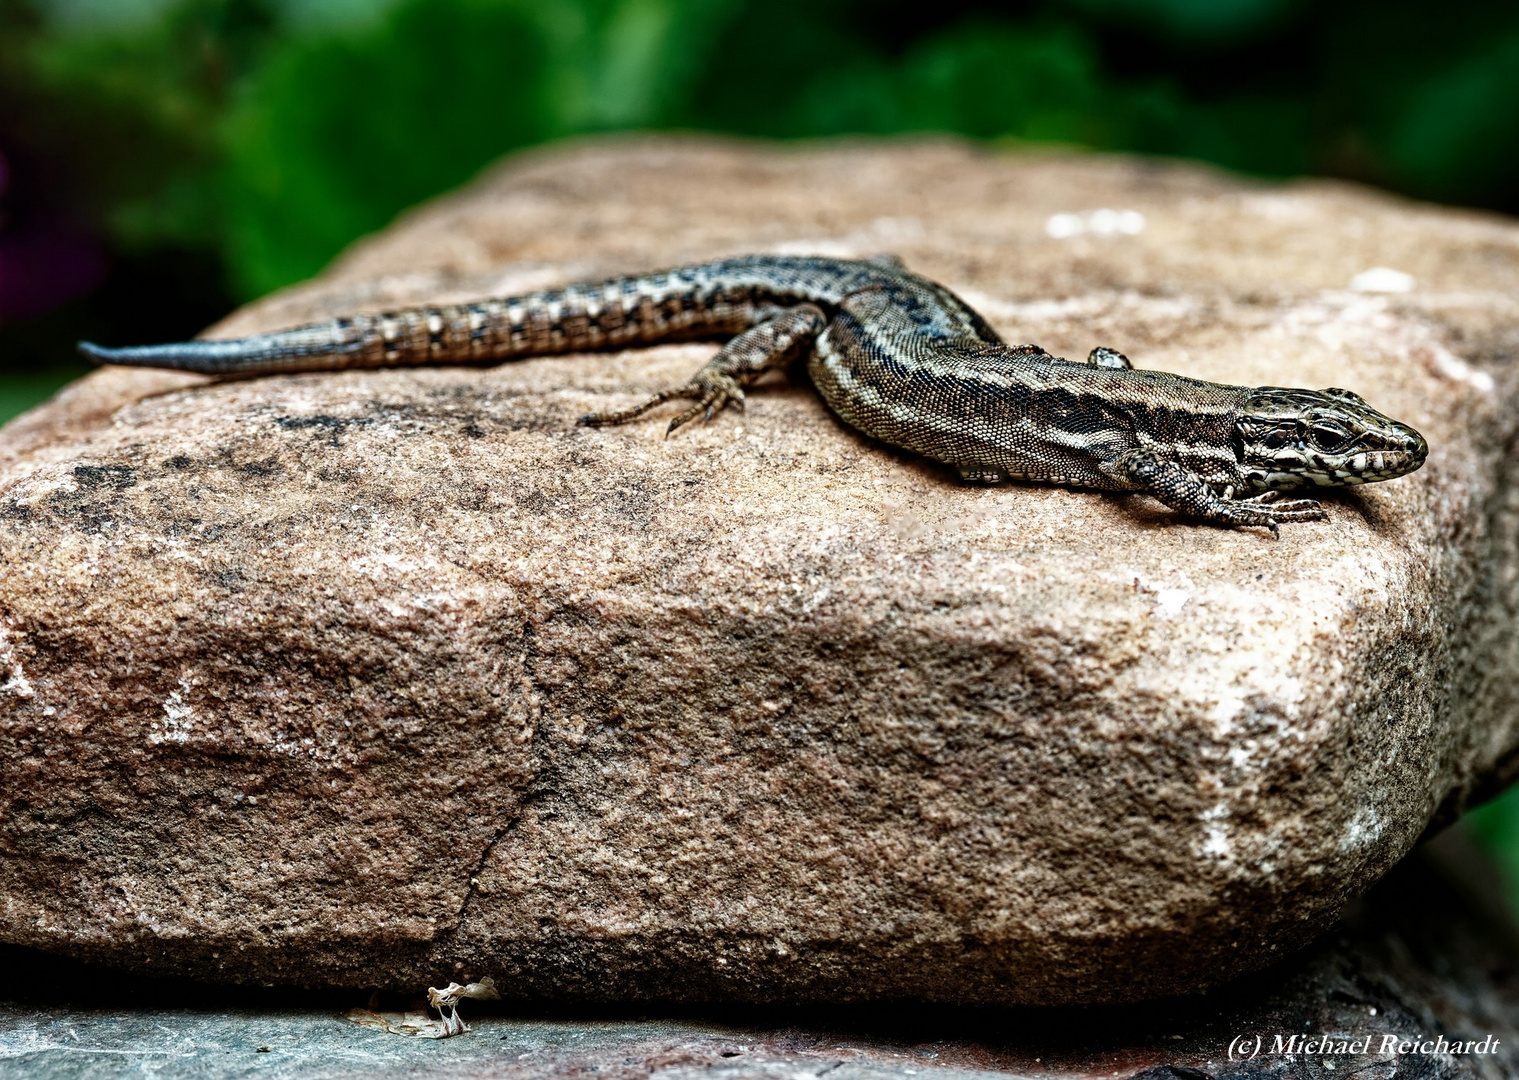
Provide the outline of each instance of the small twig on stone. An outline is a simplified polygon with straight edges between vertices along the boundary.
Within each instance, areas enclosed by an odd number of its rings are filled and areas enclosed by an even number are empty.
[[[494,1000],[500,997],[492,978],[487,976],[479,981],[463,985],[453,982],[441,990],[430,987],[428,991],[428,1004],[439,1013],[439,1019],[433,1019],[427,1012],[388,1013],[356,1008],[344,1014],[347,1019],[361,1026],[370,1027],[392,1034],[410,1037],[437,1039],[463,1034],[471,1030],[458,1014],[458,1005],[463,999]]]
[[[485,1000],[500,999],[492,977],[487,976],[478,982],[463,985],[453,982],[441,990],[429,986],[428,999],[431,1006],[439,1012],[448,1035],[461,1034],[470,1029],[457,1014],[458,1003],[466,997]]]

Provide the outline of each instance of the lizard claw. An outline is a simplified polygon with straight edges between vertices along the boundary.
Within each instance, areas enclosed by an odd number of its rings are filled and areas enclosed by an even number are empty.
[[[742,412],[744,405],[743,391],[736,385],[704,385],[694,382],[671,395],[699,397],[695,404],[671,420],[666,430],[666,437],[701,414],[704,423],[709,421],[728,404],[735,404]]]
[[[699,401],[696,405],[692,406],[671,419],[665,431],[665,438],[698,415],[703,411],[704,403]],[[710,410],[707,415],[710,419]]]

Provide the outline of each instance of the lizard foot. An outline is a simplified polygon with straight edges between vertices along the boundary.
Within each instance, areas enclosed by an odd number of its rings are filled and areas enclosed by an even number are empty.
[[[1208,523],[1227,527],[1262,526],[1278,537],[1281,523],[1322,520],[1329,516],[1320,503],[1310,499],[1293,499],[1276,503],[1276,492],[1268,492],[1245,499],[1234,499],[1232,487],[1221,496],[1201,477],[1183,465],[1142,450],[1135,450],[1122,454],[1101,466],[1103,471],[1134,490],[1144,491],[1171,508]]]
[[[586,414],[577,421],[583,426],[607,426],[625,423],[666,402],[678,399],[694,400],[694,404],[671,420],[666,430],[666,436],[700,415],[707,421],[730,404],[742,411],[746,402],[743,388],[769,371],[782,368],[811,346],[826,325],[826,318],[817,306],[806,303],[784,310],[772,318],[747,329],[725,344],[686,385],[660,392],[638,406],[621,411]]]
[[[1274,499],[1268,500],[1256,497],[1247,499],[1239,500],[1242,505],[1262,507],[1266,513],[1274,515],[1304,511],[1319,511],[1322,518],[1322,503],[1318,500],[1306,498],[1298,498],[1279,501]]]
[[[1237,500],[1238,505],[1260,508],[1262,512],[1281,521],[1325,520],[1328,516],[1321,501],[1309,498],[1298,498],[1282,499],[1283,492],[1276,490],[1270,490]]]
[[[1279,536],[1279,524],[1286,523],[1328,520],[1328,514],[1319,502],[1304,499],[1282,504],[1273,504],[1267,509],[1256,511],[1264,520],[1249,522],[1220,522],[1225,524],[1234,523],[1247,523],[1265,525],[1275,536]]]
[[[703,413],[705,422],[731,403],[740,411],[744,411],[745,397],[743,390],[731,376],[704,369],[687,385],[657,393],[643,403],[625,410],[587,414],[580,417],[576,423],[585,426],[611,426],[626,423],[671,400],[693,399],[695,403],[671,420],[666,430],[666,436]]]

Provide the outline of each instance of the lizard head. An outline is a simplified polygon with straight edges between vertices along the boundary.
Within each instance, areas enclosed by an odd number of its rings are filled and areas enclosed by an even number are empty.
[[[1235,416],[1236,449],[1243,473],[1254,490],[1283,489],[1307,485],[1348,486],[1397,478],[1421,467],[1427,455],[1427,441],[1415,430],[1378,412],[1352,391],[1334,388],[1317,391],[1271,387],[1256,388]]]

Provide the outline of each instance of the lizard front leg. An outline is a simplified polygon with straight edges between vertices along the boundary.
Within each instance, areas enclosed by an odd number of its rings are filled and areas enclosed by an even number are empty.
[[[1150,495],[1173,509],[1213,524],[1228,526],[1264,526],[1277,536],[1281,522],[1323,520],[1328,516],[1321,505],[1312,500],[1300,499],[1274,504],[1260,497],[1238,500],[1216,494],[1206,480],[1184,466],[1145,449],[1128,451],[1101,465],[1102,472],[1130,488]]]
[[[641,404],[621,411],[589,414],[578,418],[581,425],[604,426],[626,423],[664,402],[676,399],[692,399],[696,403],[671,420],[666,431],[667,435],[704,412],[707,420],[730,403],[742,410],[745,400],[744,387],[751,384],[767,371],[784,367],[811,346],[827,325],[826,317],[816,305],[805,303],[784,310],[771,319],[750,328],[730,340],[685,385],[660,392]]]

